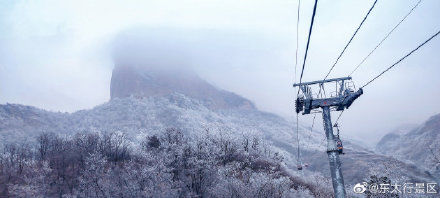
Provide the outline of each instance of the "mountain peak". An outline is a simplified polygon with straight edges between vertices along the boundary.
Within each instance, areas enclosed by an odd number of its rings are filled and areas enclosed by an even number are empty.
[[[165,96],[175,93],[179,93],[199,100],[205,103],[206,106],[210,108],[221,109],[236,108],[251,109],[255,109],[254,104],[250,101],[234,93],[219,89],[215,87],[199,77],[196,73],[190,70],[179,70],[161,69],[145,67],[122,66],[118,66],[113,69],[111,84],[111,99],[118,98],[123,98],[132,96],[136,97]]]

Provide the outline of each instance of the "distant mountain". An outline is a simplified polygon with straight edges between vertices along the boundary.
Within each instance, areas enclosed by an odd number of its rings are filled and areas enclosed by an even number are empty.
[[[69,114],[65,113],[60,113],[50,112],[40,109],[34,107],[15,104],[7,104],[5,105],[0,105],[0,145],[11,142],[17,142],[26,141],[44,132],[51,132],[58,133],[67,130],[68,125],[65,124],[66,118]]]
[[[112,99],[108,102],[89,110],[83,110],[73,113],[54,113],[27,106],[6,104],[0,106],[0,139],[2,144],[7,143],[27,142],[32,143],[36,136],[44,132],[51,132],[64,135],[72,135],[79,132],[93,132],[102,133],[119,131],[125,133],[134,145],[149,135],[163,132],[166,128],[178,128],[191,137],[208,132],[234,139],[245,136],[252,137],[257,137],[263,140],[262,144],[273,152],[278,152],[293,174],[302,175],[296,171],[297,157],[297,143],[293,125],[277,115],[260,111],[248,100],[233,93],[218,89],[191,73],[158,71],[124,67],[119,67],[114,70],[112,78],[111,91]],[[379,155],[357,144],[344,140],[346,154],[341,156],[344,176],[348,187],[362,181],[373,173],[375,168],[390,164],[396,167],[395,175],[419,181],[429,181],[431,177],[414,166],[383,155]],[[304,127],[300,126],[299,134],[301,147],[301,161],[310,165],[303,172],[307,175],[318,173],[322,173],[326,176],[330,176],[327,158],[325,151],[326,147],[323,132],[311,132]]]
[[[418,127],[417,125],[411,124],[406,124],[398,127],[392,131],[382,137],[380,141],[376,144],[376,146],[375,150],[380,153],[385,154],[392,154],[392,149],[397,146],[393,144],[395,144],[398,142],[394,141],[397,139]]]
[[[409,160],[434,172],[440,172],[440,165],[435,158],[439,156],[440,146],[440,113],[429,118],[427,121],[411,130],[404,131],[400,133],[392,132],[383,137],[376,147],[377,151],[384,154],[393,156],[403,160]]]

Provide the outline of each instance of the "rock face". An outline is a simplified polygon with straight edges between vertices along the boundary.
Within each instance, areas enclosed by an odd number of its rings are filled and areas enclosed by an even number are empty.
[[[199,77],[194,72],[186,70],[175,71],[140,67],[121,66],[114,68],[111,81],[111,99],[118,98],[123,98],[132,96],[137,97],[164,96],[173,93],[180,93],[202,101],[207,104],[209,108],[218,109],[238,108],[241,109],[255,109],[254,104],[250,101],[234,93],[218,89]]]
[[[384,136],[381,140],[376,147],[376,150],[381,153],[394,156],[400,159],[409,160],[417,164],[425,167],[432,170],[439,169],[438,164],[436,163],[434,158],[440,156],[439,152],[440,150],[440,114],[437,114],[428,119],[425,123],[408,132],[404,133],[390,133]]]

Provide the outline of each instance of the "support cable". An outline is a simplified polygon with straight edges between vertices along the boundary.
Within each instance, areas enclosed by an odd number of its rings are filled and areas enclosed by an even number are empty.
[[[337,126],[338,124],[338,122],[340,118],[344,112],[346,110],[342,110],[335,122],[334,126]]]
[[[313,132],[313,128],[315,123],[316,114],[315,113],[313,119],[312,124],[310,130],[311,134]]]
[[[301,0],[298,0],[297,12],[297,16],[296,33],[296,43],[295,60],[294,81],[296,84],[297,72],[298,55],[298,50],[299,46],[298,48],[299,40],[299,29],[300,13],[300,8]]]
[[[296,42],[295,61],[294,79],[294,83],[296,83],[297,73],[298,54],[299,32],[300,11],[301,0],[298,0],[297,13],[296,35]],[[300,148],[299,129],[299,116],[297,112],[296,117],[296,127],[297,145],[297,164],[300,165],[301,165],[300,152]]]
[[[412,8],[394,27],[387,35],[383,38],[367,56],[363,58],[363,59],[356,67],[348,76],[352,76],[352,75],[366,60],[383,42],[387,39],[400,24],[414,11],[421,2],[423,0],[419,0]]]
[[[355,36],[361,27],[368,17],[371,12],[375,6],[378,0],[375,0],[375,1],[371,7],[368,12],[365,16],[360,24],[348,42],[332,66],[329,71],[324,78],[324,81],[328,77],[341,57],[344,53],[347,48],[352,41]]]
[[[299,83],[301,84],[305,66],[308,52],[309,44],[310,44],[310,40],[312,32],[316,11],[318,0],[315,0],[315,2],[313,10],[312,19],[311,17],[311,22],[309,30],[308,38],[306,47],[305,52],[302,68]],[[299,94],[300,89],[298,89],[297,97]]]
[[[424,45],[430,41],[435,37],[438,35],[439,35],[440,31],[439,31],[433,35],[428,39],[421,44],[416,48],[411,51],[389,67],[376,76],[360,88],[364,88],[365,87],[381,76],[388,71],[398,64],[406,58],[416,51]]]
[[[300,146],[299,131],[299,117],[297,113],[296,118],[296,127],[297,143],[297,164],[300,165],[301,165],[300,154]]]

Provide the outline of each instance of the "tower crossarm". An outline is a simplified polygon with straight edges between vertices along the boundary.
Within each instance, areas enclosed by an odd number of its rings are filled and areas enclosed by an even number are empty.
[[[349,87],[345,85],[345,81],[351,80],[351,77],[344,77],[342,78],[338,78],[323,80],[318,81],[306,82],[295,84],[292,86],[299,86],[299,87],[303,94],[302,96],[298,97],[295,103],[297,113],[303,111],[303,114],[309,114],[312,110],[325,107],[336,107],[335,110],[340,111],[349,108],[356,99],[364,93],[362,89],[355,91]],[[336,89],[334,93],[338,93],[329,97],[325,97],[321,98],[324,94],[320,94],[326,92],[326,91],[323,85],[332,82],[336,82]],[[314,84],[318,84],[320,88],[318,95],[315,97],[313,97],[311,89],[311,85],[316,85]],[[327,86],[328,88],[332,86]]]
[[[342,78],[337,78],[322,80],[317,81],[305,82],[297,83],[293,84],[293,87],[302,86],[302,85],[306,85],[321,84],[335,81],[339,81],[350,80],[353,78],[351,77],[340,77]]]

